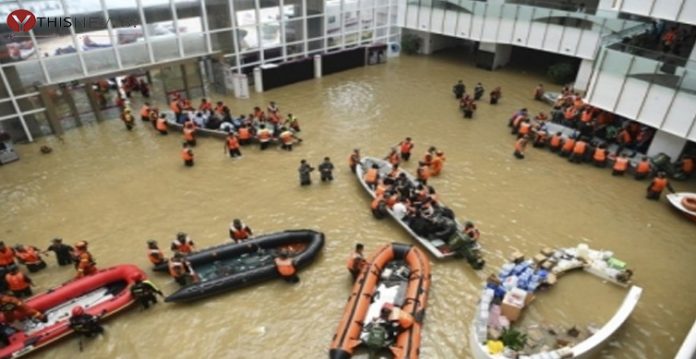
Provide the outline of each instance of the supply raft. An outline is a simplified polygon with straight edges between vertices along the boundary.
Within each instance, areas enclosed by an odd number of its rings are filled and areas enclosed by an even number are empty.
[[[678,210],[688,218],[692,220],[692,221],[696,221],[696,193],[681,192],[679,193],[675,193],[667,194],[667,198],[671,205]]]
[[[427,257],[417,247],[395,243],[382,247],[370,258],[369,265],[364,267],[354,284],[338,328],[333,338],[329,355],[330,359],[349,359],[361,346],[375,355],[387,352],[395,359],[417,359],[419,355],[421,334],[431,280],[430,267]]]
[[[132,265],[121,265],[101,270],[92,275],[70,281],[30,298],[21,306],[14,309],[13,316],[18,322],[11,326],[3,324],[2,329],[10,342],[0,349],[0,358],[16,358],[32,352],[68,335],[73,332],[69,325],[72,308],[79,305],[83,307],[86,313],[103,317],[112,315],[133,304],[134,300],[129,289],[134,281],[134,277],[139,276],[144,279],[146,275],[141,269]],[[47,318],[45,323],[28,317],[32,309],[40,311]]]
[[[416,225],[411,217],[398,218],[390,206],[385,208],[388,214],[417,241],[434,256],[440,259],[448,257],[454,257],[465,258],[474,269],[481,269],[485,264],[478,242],[467,235],[464,231],[464,227],[456,218],[454,212],[439,199],[434,202],[432,215],[427,219],[427,227]],[[377,165],[380,181],[388,177],[393,168],[389,162],[372,157],[364,157],[356,168],[356,174],[364,189],[375,199],[376,192],[365,182],[365,174],[373,165]],[[405,174],[406,186],[411,191],[415,191],[419,184],[417,180],[407,172],[399,169],[397,176],[401,173]],[[435,194],[432,186],[427,186],[431,192],[431,196]]]
[[[259,236],[240,243],[229,243],[205,249],[186,256],[185,260],[197,278],[195,282],[184,286],[169,296],[165,298],[165,302],[175,302],[190,301],[233,290],[280,277],[275,265],[275,259],[279,254],[284,253],[288,255],[296,269],[300,269],[310,264],[319,253],[324,243],[324,233],[308,230],[287,230],[287,231]],[[154,271],[166,271],[167,267],[166,264],[155,266]]]
[[[626,321],[635,308],[641,296],[642,288],[632,285],[621,305],[608,322],[602,327],[593,331],[588,338],[573,340],[556,340],[556,349],[550,350],[545,346],[527,342],[529,336],[520,329],[512,328],[511,324],[518,320],[524,308],[529,305],[534,298],[534,293],[541,288],[551,287],[563,273],[577,269],[581,269],[601,279],[622,287],[628,287],[631,283],[632,271],[626,268],[626,264],[615,258],[611,252],[593,250],[583,243],[576,248],[570,248],[554,250],[544,249],[532,259],[526,260],[519,254],[514,256],[513,261],[504,265],[498,275],[491,275],[488,279],[480,301],[476,309],[476,315],[470,331],[470,346],[475,359],[487,359],[517,357],[521,359],[529,359],[592,358],[610,338]],[[570,336],[577,336],[576,327],[568,331]]]

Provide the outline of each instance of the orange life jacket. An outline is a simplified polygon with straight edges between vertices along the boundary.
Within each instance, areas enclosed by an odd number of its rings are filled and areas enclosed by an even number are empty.
[[[585,152],[587,145],[587,143],[583,141],[577,141],[573,149],[573,153],[577,155],[583,155]]]
[[[437,156],[431,161],[431,174],[434,176],[438,176],[440,173],[443,167],[443,161],[441,157]]]
[[[265,117],[264,112],[260,110],[256,110],[255,112],[254,110],[254,117],[258,118],[259,119],[264,119]]]
[[[371,184],[376,183],[378,178],[378,170],[373,168],[369,168],[371,169],[368,169],[363,178],[366,183]]]
[[[626,144],[630,143],[632,139],[630,134],[627,130],[623,129],[619,134],[619,142],[625,144]]]
[[[216,105],[214,112],[219,113],[223,113],[224,111],[224,104],[219,104],[221,105]]]
[[[267,129],[263,129],[259,131],[258,135],[259,141],[263,142],[267,142],[271,140],[272,136],[272,133]]]
[[[569,138],[569,140],[568,138],[564,144],[563,143],[562,151],[569,152],[571,152],[575,146],[576,140]]]
[[[429,179],[430,175],[430,171],[429,167],[424,165],[424,166],[419,167],[417,171],[418,177],[418,178],[422,180],[426,180]]]
[[[183,243],[178,241],[179,240],[175,240],[175,243],[176,251],[182,254],[188,254],[192,252],[193,252],[193,246],[191,242],[187,239],[185,239]]]
[[[186,148],[184,148],[183,150],[182,148],[181,156],[184,161],[189,161],[194,159],[193,154],[190,149]]]
[[[581,120],[583,123],[587,123],[591,121],[592,119],[592,111],[588,109],[584,111],[583,111],[581,116]]]
[[[78,263],[77,267],[78,271],[84,274],[89,274],[93,273],[96,269],[94,260],[92,256],[88,251],[82,251],[77,254],[78,259]]]
[[[519,132],[519,134],[524,135],[528,134],[530,130],[531,126],[530,124],[526,122],[522,122],[520,125]]]
[[[412,315],[404,311],[399,308],[394,308],[391,313],[389,317],[390,321],[398,322],[400,328],[406,329],[410,328],[414,324],[414,319]]]
[[[5,247],[5,249],[1,251],[0,252],[0,266],[4,267],[15,263],[14,255],[14,251],[13,249],[9,247]]]
[[[8,286],[11,291],[20,291],[24,290],[30,286],[30,284],[24,274],[20,272],[14,273],[16,274],[8,273],[5,276],[5,281],[7,282]]]
[[[245,240],[249,238],[249,233],[244,229],[247,227],[243,225],[241,229],[238,229],[235,227],[230,228],[231,233],[234,240],[238,241],[241,240]]]
[[[398,195],[395,194],[390,197],[388,197],[386,202],[388,207],[391,208],[397,203],[398,199]]]
[[[199,110],[202,111],[204,111],[212,109],[212,106],[211,102],[207,101],[206,102],[202,102],[199,106]],[[220,109],[220,112],[222,112],[222,109]]]
[[[628,167],[628,163],[629,163],[628,159],[622,157],[617,157],[613,166],[613,170],[622,172],[626,170]]]
[[[144,104],[141,108],[140,113],[141,117],[147,117],[149,116],[150,108],[149,106],[145,105]]]
[[[277,269],[281,276],[285,277],[289,277],[294,275],[296,271],[296,270],[290,258],[282,259],[276,256],[275,261],[275,262]]]
[[[651,167],[649,161],[645,160],[646,161],[640,161],[636,167],[636,173],[641,174],[648,174],[650,171]]]
[[[156,129],[160,131],[165,131],[167,130],[167,126],[166,121],[164,118],[158,118],[156,124]]]
[[[292,143],[293,141],[293,136],[292,132],[288,131],[284,131],[284,132],[280,134],[280,138],[283,143],[287,145]]]
[[[239,139],[244,140],[250,139],[251,137],[251,133],[248,128],[244,127],[243,127],[239,129]]]
[[[371,203],[371,209],[375,210],[376,209],[379,207],[379,204],[383,199],[382,195],[377,195],[373,200]]]
[[[662,178],[656,177],[658,178],[654,178],[651,184],[650,190],[653,192],[662,192],[662,191],[667,185],[668,181],[666,178]]]
[[[227,147],[232,150],[234,149],[238,149],[240,145],[239,146],[239,142],[235,136],[229,136],[226,141],[227,141]]]
[[[412,149],[413,145],[411,142],[403,141],[402,143],[401,141],[400,152],[403,153],[410,153],[411,149]]]
[[[41,260],[40,256],[36,250],[32,247],[25,247],[25,250],[22,252],[16,251],[16,255],[20,260],[22,262],[26,264],[35,264],[40,262]]]
[[[597,148],[594,153],[593,158],[596,161],[600,162],[604,162],[606,159],[606,149],[602,148]]]
[[[164,262],[164,256],[161,250],[159,249],[149,249],[148,252],[148,257],[150,261],[153,265],[156,265],[161,263]]]
[[[366,260],[364,258],[360,253],[356,252],[354,252],[349,258],[347,262],[347,267],[348,269],[351,273],[356,272],[360,272],[367,264]]]
[[[388,159],[390,163],[390,164],[395,165],[400,163],[400,159],[399,155],[395,152],[391,154],[390,154]]]
[[[515,117],[513,121],[513,126],[514,128],[518,128],[524,119],[526,117],[522,115],[519,115]]]
[[[386,187],[382,184],[381,183],[377,185],[375,192],[375,196],[381,196],[385,193],[386,189]]]
[[[193,141],[194,139],[194,137],[195,129],[191,128],[184,128],[183,131],[183,135],[185,140],[188,141]]]
[[[555,148],[556,148],[560,147],[561,143],[561,136],[556,134],[557,135],[553,135],[550,140],[550,147]]]

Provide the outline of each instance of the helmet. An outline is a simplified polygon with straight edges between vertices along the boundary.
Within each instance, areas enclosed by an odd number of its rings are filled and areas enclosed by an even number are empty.
[[[72,316],[78,316],[84,314],[84,309],[82,306],[78,305],[74,307],[73,307],[71,311]]]
[[[177,239],[178,239],[182,240],[186,238],[186,233],[182,232],[179,232],[177,235]]]
[[[130,277],[131,280],[135,282],[142,281],[144,279],[142,273],[133,273]]]
[[[75,245],[76,248],[86,248],[87,246],[87,242],[85,241],[78,241]]]

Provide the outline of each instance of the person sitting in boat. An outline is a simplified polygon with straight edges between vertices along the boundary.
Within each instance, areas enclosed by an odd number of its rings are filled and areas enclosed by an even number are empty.
[[[47,322],[46,316],[36,309],[31,306],[26,304],[21,300],[13,296],[2,294],[0,294],[0,311],[4,317],[0,321],[1,322],[10,324],[17,320],[21,320],[27,318],[38,321]]]
[[[9,272],[5,275],[4,279],[13,295],[16,297],[21,298],[29,297],[33,295],[31,287],[33,283],[30,277],[19,271],[17,265],[13,265],[9,267]]]
[[[363,176],[363,179],[370,189],[374,190],[375,189],[378,183],[379,179],[379,167],[377,164],[373,164],[365,173]]]
[[[75,256],[76,268],[77,272],[76,274],[76,278],[80,278],[86,276],[94,274],[98,271],[96,265],[96,263],[93,257],[87,248],[88,244],[86,241],[80,241],[75,244]]]
[[[148,254],[148,258],[153,265],[154,266],[167,262],[167,260],[163,253],[159,248],[157,242],[154,240],[147,240]]]
[[[280,132],[278,136],[281,142],[281,148],[291,152],[295,142],[302,142],[293,132],[283,127],[279,130]]]
[[[237,243],[239,243],[250,238],[253,234],[252,229],[239,219],[234,219],[232,223],[230,224],[229,233],[230,238]]]
[[[408,221],[408,216],[410,212],[409,205],[408,207],[407,199],[403,197],[401,197],[398,202],[393,205],[392,210],[394,214],[394,215],[398,220],[407,221]]]
[[[350,257],[347,263],[347,267],[352,276],[354,282],[360,273],[368,264],[367,260],[365,259],[363,254],[364,246],[362,243],[357,243],[354,251]]]
[[[375,196],[371,204],[371,211],[373,215],[376,219],[383,219],[387,214],[387,207],[388,209],[387,203],[385,199],[384,194]]]
[[[195,282],[195,276],[192,271],[190,267],[181,254],[178,253],[173,256],[169,262],[169,273],[179,285],[184,286]]]
[[[150,280],[144,279],[142,273],[135,273],[131,278],[134,282],[130,289],[130,291],[134,298],[142,305],[144,309],[148,309],[151,304],[155,304],[158,302],[156,295],[164,296],[161,290],[158,289]]]
[[[182,256],[192,253],[195,249],[194,243],[191,239],[187,234],[183,232],[179,232],[176,237],[172,242],[170,247],[173,252]]]
[[[677,173],[675,173],[674,178],[678,179],[683,180],[690,178],[696,168],[696,158],[692,155],[688,155],[686,154],[681,157],[680,161],[675,163],[675,168],[677,168]]]
[[[259,127],[259,131],[256,135],[260,144],[261,151],[267,149],[273,137],[273,136],[272,132],[268,129],[267,129],[265,124],[261,124]]]
[[[72,308],[69,323],[70,328],[80,335],[90,338],[94,337],[100,334],[103,334],[104,330],[100,323],[99,324],[100,317],[86,313],[84,309],[80,304]]]
[[[281,277],[285,280],[290,283],[296,283],[300,280],[296,273],[296,269],[294,264],[285,252],[281,252],[274,260],[276,268]]]
[[[384,304],[381,310],[381,319],[385,320],[388,325],[388,336],[391,338],[395,338],[402,332],[407,330],[412,327],[415,322],[414,318],[411,314],[404,311],[400,308],[391,303],[384,303]]]
[[[70,246],[62,243],[62,238],[57,237],[52,240],[52,244],[47,248],[46,252],[51,251],[55,253],[58,265],[61,266],[72,264],[73,260],[72,253],[74,249]]]
[[[41,270],[46,268],[46,262],[41,258],[39,249],[33,246],[26,246],[21,244],[15,245],[15,255],[18,261],[26,266],[29,272],[33,273]]]

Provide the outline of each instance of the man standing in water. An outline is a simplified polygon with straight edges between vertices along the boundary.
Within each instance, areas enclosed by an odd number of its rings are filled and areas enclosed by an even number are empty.
[[[310,175],[313,170],[314,172],[314,168],[309,165],[306,160],[302,159],[300,165],[298,169],[300,181],[300,185],[302,186],[311,185],[311,177]]]
[[[73,263],[73,259],[71,253],[74,249],[70,246],[62,243],[62,238],[57,238],[52,239],[52,244],[47,248],[46,252],[51,251],[55,252],[56,258],[59,266],[69,265],[69,264]]]
[[[144,309],[148,309],[151,304],[155,304],[158,302],[156,295],[164,296],[162,292],[150,281],[143,278],[142,274],[137,273],[133,275],[134,284],[130,288],[131,293],[138,301],[143,307]]]
[[[132,114],[130,109],[126,109],[121,113],[121,118],[125,125],[128,131],[130,131],[134,128],[135,120]]]
[[[354,282],[355,281],[363,268],[368,264],[363,254],[364,245],[360,243],[356,243],[355,250],[352,254],[347,263],[347,267],[352,276]]]
[[[659,172],[657,176],[651,182],[647,189],[646,198],[653,200],[659,200],[662,192],[666,187],[671,193],[675,193],[675,192],[665,175],[665,172]]]
[[[194,156],[193,152],[190,148],[188,143],[184,142],[182,145],[182,149],[181,153],[182,159],[184,162],[185,166],[190,167],[194,166]]]
[[[461,99],[463,95],[465,92],[465,85],[464,85],[462,80],[459,80],[458,83],[453,86],[453,90],[452,90],[454,94],[456,99]]]
[[[324,182],[329,182],[333,181],[333,177],[332,172],[334,168],[334,165],[330,162],[330,158],[329,157],[325,157],[323,162],[319,165],[319,169],[321,176],[321,181]]]

